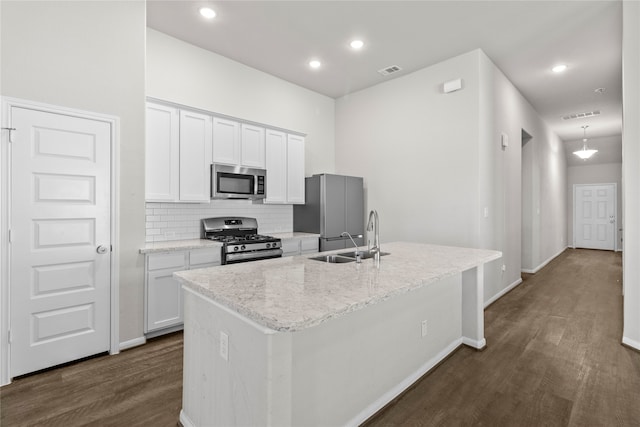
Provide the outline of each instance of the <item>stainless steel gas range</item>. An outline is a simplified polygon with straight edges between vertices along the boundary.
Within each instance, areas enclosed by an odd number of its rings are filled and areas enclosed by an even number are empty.
[[[264,259],[281,257],[283,252],[281,248],[281,239],[273,237],[258,234],[258,226],[256,218],[236,217],[216,217],[202,219],[202,226],[201,237],[207,239],[220,242],[223,246],[221,259],[223,265]]]

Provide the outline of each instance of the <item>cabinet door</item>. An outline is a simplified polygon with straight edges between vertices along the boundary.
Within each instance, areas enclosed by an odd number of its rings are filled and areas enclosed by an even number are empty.
[[[318,252],[319,244],[319,239],[317,238],[303,238],[300,245],[301,253],[304,254],[313,253]]]
[[[237,122],[219,118],[213,118],[213,162],[237,166],[240,162],[240,124]]]
[[[293,135],[288,135],[287,140],[287,202],[293,204],[305,204],[305,160],[304,137]]]
[[[285,133],[273,130],[267,130],[266,133],[266,194],[266,198],[264,203],[273,203],[275,204],[287,202],[287,136]]]
[[[265,129],[260,127],[246,124],[242,124],[241,129],[241,166],[265,169]]]
[[[283,239],[281,242],[281,247],[283,251],[283,256],[294,256],[300,254],[300,239],[291,238],[293,239]]]
[[[147,201],[178,201],[179,181],[179,120],[178,109],[156,104],[148,103],[146,110],[146,139],[145,192]]]
[[[183,323],[182,294],[181,286],[173,277],[173,272],[184,270],[184,268],[176,268],[151,271],[148,272],[147,281],[147,323],[145,332],[149,332],[177,325]]]
[[[209,202],[210,198],[210,168],[212,160],[212,117],[205,115],[182,110],[180,114],[180,181],[179,190],[180,201]]]

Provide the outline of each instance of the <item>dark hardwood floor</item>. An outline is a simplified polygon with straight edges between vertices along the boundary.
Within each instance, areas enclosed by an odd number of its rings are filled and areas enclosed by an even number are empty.
[[[579,250],[567,250],[536,275],[526,275],[524,283],[489,307],[485,313],[487,349],[481,352],[462,347],[395,401],[367,422],[370,426],[640,426],[640,353],[620,345],[622,330],[621,255],[610,252]],[[0,389],[0,425],[5,426],[77,426],[88,425],[111,426],[175,426],[181,405],[182,333],[175,333],[114,356],[103,356],[19,379]]]

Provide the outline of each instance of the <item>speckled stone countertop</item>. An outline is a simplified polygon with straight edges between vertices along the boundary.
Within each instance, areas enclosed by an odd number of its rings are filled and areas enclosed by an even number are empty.
[[[190,240],[179,240],[160,242],[147,243],[139,252],[143,254],[162,252],[179,251],[195,249],[218,248],[222,247],[221,243],[205,239],[192,239]]]
[[[222,247],[221,243],[212,241],[205,239],[192,239],[190,240],[178,240],[146,243],[146,245],[138,251],[143,254],[159,252],[179,251],[184,250],[210,248],[210,247],[217,248]],[[264,233],[281,239],[306,238],[320,238],[319,234],[299,232],[284,232],[280,233]]]
[[[381,257],[378,265],[374,259],[363,260],[361,264],[354,263],[331,264],[310,259],[313,255],[304,255],[229,265],[174,273],[175,277],[186,287],[225,306],[262,325],[275,330],[292,332],[305,329],[329,320],[434,282],[502,257],[499,251],[450,247],[402,242],[382,244],[382,251],[391,253]]]
[[[319,238],[321,234],[317,234],[302,232],[278,232],[276,233],[263,233],[269,235],[271,235],[270,236],[282,239],[305,238]]]

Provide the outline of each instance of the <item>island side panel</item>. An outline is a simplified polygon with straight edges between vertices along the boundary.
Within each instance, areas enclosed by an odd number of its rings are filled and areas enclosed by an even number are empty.
[[[462,327],[463,343],[468,346],[480,350],[486,346],[486,341],[484,335],[484,264],[481,264],[474,268],[467,270],[462,273]]]
[[[319,325],[293,334],[293,425],[315,426],[340,425],[358,425],[376,412],[462,344],[462,305],[461,274],[457,274],[421,288],[399,295],[336,319],[329,320]],[[422,320],[427,320],[426,336],[422,336]]]
[[[207,298],[184,287],[184,337],[183,406],[179,419],[185,427],[262,425],[269,426],[291,426],[291,334],[276,332],[255,323]],[[221,356],[220,331],[228,335],[228,361]]]

